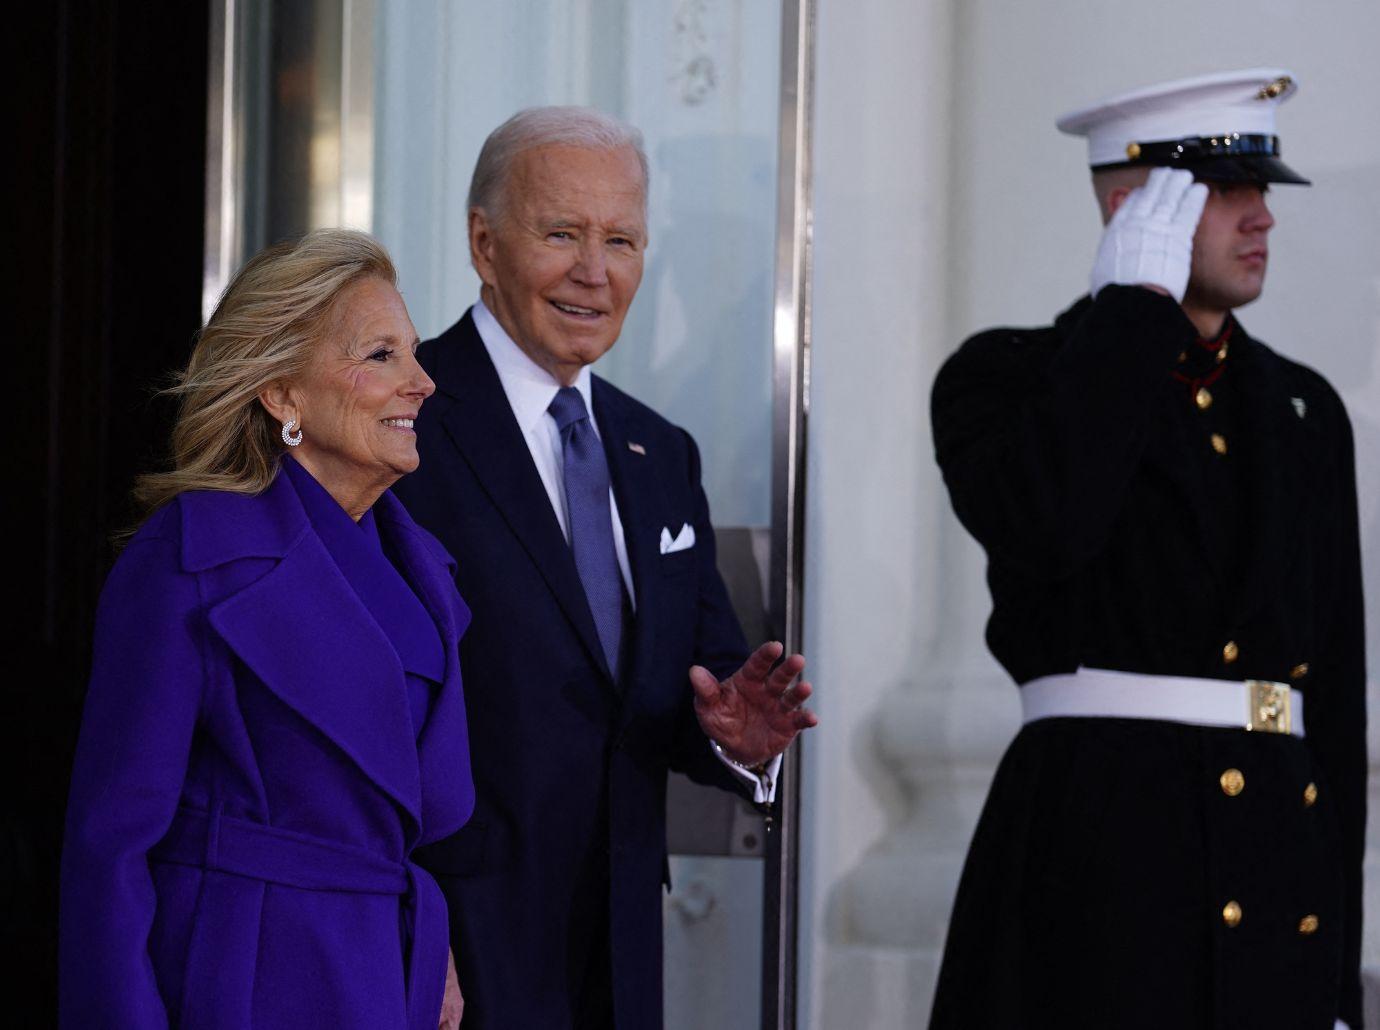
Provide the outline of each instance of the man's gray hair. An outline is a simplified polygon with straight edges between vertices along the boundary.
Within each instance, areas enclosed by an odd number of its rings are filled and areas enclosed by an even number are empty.
[[[475,166],[467,202],[469,209],[479,208],[492,218],[501,215],[504,190],[516,157],[526,150],[549,145],[562,145],[596,149],[632,148],[637,157],[643,177],[643,202],[645,207],[649,182],[649,165],[640,131],[625,122],[592,108],[575,106],[548,106],[522,109],[493,131],[485,141]]]

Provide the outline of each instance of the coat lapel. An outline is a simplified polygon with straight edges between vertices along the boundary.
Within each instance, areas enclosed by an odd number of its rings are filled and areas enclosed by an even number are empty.
[[[1209,519],[1215,517],[1204,504],[1198,468],[1184,458],[1195,444],[1186,438],[1183,426],[1171,413],[1186,402],[1182,386],[1166,374],[1157,389],[1161,392],[1151,397],[1151,420],[1146,429],[1146,442],[1139,458],[1143,468],[1174,493],[1188,512],[1194,526],[1188,538],[1195,552],[1197,563],[1211,582],[1219,608],[1225,611],[1230,598],[1228,581],[1218,555],[1214,554],[1210,545]],[[1078,323],[1087,316],[1093,302],[1087,295],[1057,318],[1055,324],[1060,338],[1066,340],[1077,331]]]
[[[1230,600],[1235,624],[1246,622],[1274,591],[1272,584],[1290,562],[1292,550],[1303,535],[1295,532],[1304,499],[1312,495],[1315,470],[1307,456],[1319,442],[1311,440],[1316,424],[1295,412],[1282,372],[1282,363],[1260,361],[1263,346],[1241,332],[1232,360],[1239,360],[1240,389],[1246,402],[1242,405],[1242,437],[1251,443],[1244,457],[1247,463],[1244,520],[1247,539],[1239,594]]]
[[[1185,457],[1199,441],[1190,441],[1180,420],[1172,416],[1174,410],[1189,402],[1181,384],[1167,378],[1161,387],[1166,396],[1156,404],[1155,421],[1151,428],[1142,461],[1175,491],[1192,520],[1193,530],[1187,539],[1196,554],[1197,564],[1211,582],[1220,605],[1224,605],[1229,598],[1227,572],[1218,554],[1212,548],[1209,521],[1214,515],[1205,504],[1200,466]]]
[[[385,492],[374,506],[375,515],[392,542],[406,570],[410,585],[416,590],[421,601],[436,622],[446,649],[446,672],[448,676],[457,657],[450,652],[470,622],[470,612],[456,592],[454,586],[455,562],[443,548],[416,525],[401,503],[391,492]]]
[[[443,680],[417,745],[422,786],[422,819],[426,840],[433,839],[439,829],[461,825],[474,801],[458,647],[460,639],[471,620],[471,613],[454,586],[455,562],[441,545],[418,527],[392,493],[385,493],[375,505],[376,516],[384,527],[417,595],[435,622],[441,637],[446,662]]]
[[[613,390],[600,378],[594,376],[592,383],[594,411],[608,461],[613,488],[622,524],[636,600],[636,614],[631,654],[631,676],[625,676],[624,693],[630,696],[637,685],[647,680],[656,651],[655,620],[649,614],[658,610],[659,572],[659,527],[649,509],[649,499],[656,497],[658,489],[651,458],[630,448],[629,443],[643,441],[648,434],[637,432],[636,422]]]
[[[445,431],[538,569],[588,651],[592,661],[607,674],[607,666],[587,600],[570,550],[497,374],[468,312],[459,324],[441,338],[434,376],[437,386],[456,400],[441,418]]]
[[[408,710],[403,669],[391,644],[353,590],[314,531],[291,484],[280,473],[269,490],[257,498],[236,498],[230,503],[208,494],[184,506],[184,562],[190,569],[207,568],[250,555],[278,559],[269,572],[211,605],[208,618],[214,630],[269,690],[339,747],[366,775],[415,819],[420,819],[420,787],[415,744]]]

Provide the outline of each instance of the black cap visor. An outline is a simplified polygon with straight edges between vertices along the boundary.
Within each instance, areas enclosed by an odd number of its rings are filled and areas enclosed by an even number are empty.
[[[1184,168],[1201,181],[1300,184],[1312,184],[1290,168],[1280,159],[1278,137],[1231,134],[1218,137],[1189,137],[1177,140],[1132,144],[1128,147],[1129,160],[1094,166],[1093,171],[1142,166]]]
[[[1196,180],[1210,182],[1246,182],[1260,184],[1277,183],[1310,186],[1311,181],[1299,175],[1285,164],[1279,157],[1251,155],[1250,156],[1210,158],[1200,163],[1186,166],[1193,174]]]

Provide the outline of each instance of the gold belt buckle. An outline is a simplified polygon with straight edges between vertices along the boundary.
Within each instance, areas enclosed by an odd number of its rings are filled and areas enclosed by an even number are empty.
[[[1287,684],[1260,680],[1245,680],[1249,696],[1246,729],[1250,731],[1289,734],[1292,726],[1290,689]]]

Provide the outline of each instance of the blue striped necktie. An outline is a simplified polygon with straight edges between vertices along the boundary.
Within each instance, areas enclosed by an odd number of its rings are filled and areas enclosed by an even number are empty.
[[[571,545],[577,570],[585,592],[608,665],[615,682],[619,679],[624,617],[625,593],[614,544],[610,503],[610,475],[603,447],[595,432],[582,396],[575,387],[562,387],[548,407],[559,428],[562,444],[563,474]]]

